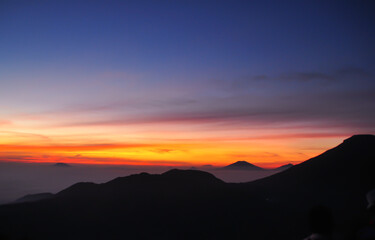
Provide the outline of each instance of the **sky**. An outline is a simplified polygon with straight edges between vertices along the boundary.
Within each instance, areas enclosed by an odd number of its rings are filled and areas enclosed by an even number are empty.
[[[299,163],[341,143],[344,139],[355,134],[375,134],[375,5],[373,1],[113,1],[33,1],[1,0],[0,5],[0,161],[39,163],[58,162],[86,164],[107,164],[179,166],[200,166],[204,165],[223,166],[239,160],[250,162],[263,167],[274,167],[289,163]]]

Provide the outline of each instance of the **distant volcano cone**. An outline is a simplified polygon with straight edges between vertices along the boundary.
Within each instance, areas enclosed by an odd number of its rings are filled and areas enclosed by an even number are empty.
[[[259,167],[245,161],[238,161],[236,162],[231,164],[223,168],[223,169],[230,170],[264,170],[263,168]]]
[[[71,165],[64,163],[57,163],[52,166],[59,167],[71,167]]]

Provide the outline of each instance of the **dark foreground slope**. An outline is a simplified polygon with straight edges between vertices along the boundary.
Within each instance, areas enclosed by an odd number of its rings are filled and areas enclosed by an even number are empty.
[[[0,232],[6,239],[300,239],[308,234],[307,215],[309,208],[316,204],[324,204],[332,208],[337,222],[337,235],[349,234],[355,219],[365,208],[364,194],[370,189],[375,187],[375,153],[375,136],[361,135],[345,140],[343,144],[303,163],[268,178],[245,184],[231,184],[225,183],[208,173],[190,170],[172,170],[160,175],[152,175],[145,173],[116,179],[104,184],[78,183],[62,191],[49,199],[34,202],[0,206]]]
[[[306,217],[311,206],[322,204],[331,208],[334,213],[336,234],[339,239],[345,239],[342,235],[348,235],[367,205],[365,195],[370,190],[375,188],[375,135],[356,135],[347,139],[340,145],[327,151],[320,155],[272,176],[267,178],[245,184],[247,189],[251,189],[253,193],[267,200],[270,209],[285,217],[290,216],[289,225],[284,228],[279,229],[281,235],[288,236],[292,230],[298,235],[308,231],[306,221]]]

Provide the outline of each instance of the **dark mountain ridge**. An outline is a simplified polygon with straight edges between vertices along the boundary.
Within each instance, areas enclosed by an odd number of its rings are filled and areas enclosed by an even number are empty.
[[[220,169],[227,170],[238,170],[257,171],[264,171],[269,170],[282,171],[294,166],[293,164],[286,164],[276,168],[268,169],[267,167],[267,169],[257,166],[246,161],[238,161],[236,162],[228,165]]]
[[[308,210],[312,205],[322,204],[330,207],[335,215],[336,219],[336,228],[342,232],[348,231],[355,220],[359,217],[361,210],[366,208],[366,204],[365,194],[370,190],[375,188],[375,158],[375,135],[355,135],[347,139],[340,145],[304,162],[269,177],[245,184],[247,189],[252,189],[258,196],[262,196],[269,201],[271,205],[282,205],[289,214],[302,217],[301,210],[304,209],[306,215]],[[300,223],[296,222],[296,227],[300,229],[307,228]],[[345,239],[341,235],[340,239]]]
[[[225,185],[225,183],[211,174],[203,171],[193,170],[185,170],[173,169],[161,174],[151,174],[145,173],[135,174],[125,177],[119,177],[106,183],[99,184],[84,182],[78,183],[56,194],[56,197],[75,197],[80,198],[84,195],[90,196],[95,195],[112,194],[128,196],[129,193],[136,194],[148,193],[151,194],[159,194],[158,190],[166,193],[170,191],[172,195],[173,193],[184,192],[184,193],[202,191],[202,189],[207,189],[219,187]]]
[[[248,162],[244,161],[238,161],[236,162],[231,164],[227,166],[223,167],[223,169],[228,170],[255,170],[259,171],[266,170],[262,168]]]
[[[15,201],[16,203],[29,202],[40,201],[38,200],[48,199],[54,196],[54,194],[50,193],[40,193],[36,194],[31,194],[25,195],[25,196],[20,198]]]
[[[282,171],[290,168],[294,166],[293,164],[289,163],[290,164],[286,164],[276,168],[270,170]]]
[[[52,166],[65,168],[66,167],[71,167],[71,165],[68,165],[70,164],[59,162],[61,163],[56,163],[53,165]]]
[[[375,144],[375,135],[355,135],[345,140],[344,140],[342,144],[304,162],[284,171],[263,179],[255,181],[249,184],[256,184],[260,183],[263,185],[274,181],[281,180],[286,183],[290,183],[295,182],[299,184],[309,184],[322,183],[329,180],[339,183],[337,180],[346,181],[350,181],[354,180],[364,184],[371,185],[375,183],[374,176],[370,174],[375,166],[375,151],[373,151]],[[352,179],[350,176],[350,172],[359,178]]]

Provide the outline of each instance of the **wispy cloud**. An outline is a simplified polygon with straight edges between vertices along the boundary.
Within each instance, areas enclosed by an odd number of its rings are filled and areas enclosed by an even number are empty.
[[[321,72],[317,71],[305,72],[292,72],[281,74],[275,78],[282,80],[299,81],[305,82],[303,81],[329,81],[327,82],[336,81],[342,82],[345,81],[351,81],[366,80],[374,78],[374,74],[368,71],[361,68],[351,67],[346,67],[339,69],[332,72]]]
[[[31,133],[23,132],[7,131],[0,131],[0,136],[2,135],[11,136],[15,136],[29,138],[36,138],[45,140],[49,140],[51,139],[47,136],[40,134]]]
[[[129,143],[131,144],[92,144],[70,145],[37,145],[33,144],[27,145],[20,145],[4,144],[0,144],[0,152],[2,148],[7,150],[6,151],[22,150],[23,151],[46,151],[44,152],[53,151],[91,151],[93,150],[98,151],[102,150],[121,149],[131,149],[136,148],[153,147],[157,147],[160,145],[144,144],[135,144]]]
[[[0,119],[0,126],[5,126],[13,124],[12,123],[12,121],[8,120],[4,120]]]
[[[240,124],[244,127],[269,127],[287,124],[291,127],[295,125],[302,126],[308,124],[322,127],[335,125],[340,128],[362,128],[366,130],[373,128],[375,116],[373,111],[375,99],[375,84],[354,84],[363,81],[369,82],[374,79],[374,74],[361,68],[345,67],[330,72],[316,71],[305,72],[297,71],[275,75],[260,74],[238,80],[214,80],[203,83],[193,82],[197,88],[208,89],[208,94],[200,95],[187,95],[176,97],[176,95],[156,96],[141,95],[137,97],[116,101],[99,103],[80,103],[29,115],[35,117],[36,126],[44,128],[69,127],[114,127],[159,124],[182,125],[196,124],[216,126],[223,125],[227,128],[230,123],[237,128]],[[316,81],[327,82],[334,85],[308,84]],[[219,86],[221,87],[218,93],[213,90]],[[238,84],[238,88],[229,86]],[[173,83],[169,88],[174,88]],[[31,123],[33,118],[28,118]]]
[[[266,74],[246,75],[239,77],[233,77],[229,79],[222,78],[222,79],[215,78],[210,80],[208,83],[220,89],[226,91],[245,92],[255,88],[259,89],[261,91],[267,90],[268,87],[273,86],[283,86],[294,87],[301,86],[304,84],[309,84],[308,87],[312,84],[332,84],[353,83],[364,82],[371,83],[375,78],[375,74],[365,69],[352,66],[348,66],[330,71],[322,71],[318,70],[312,71],[291,71],[274,74]],[[375,87],[373,83],[371,87]],[[319,85],[315,85],[315,87],[319,87]]]
[[[97,164],[120,165],[143,165],[141,166],[148,165],[153,166],[157,165],[162,166],[188,166],[192,163],[181,161],[176,161],[165,159],[152,160],[138,159],[121,158],[105,157],[87,157],[81,156],[69,157],[61,155],[42,155],[34,154],[32,155],[0,155],[0,161],[19,162],[30,162],[49,163],[60,162],[69,163],[92,164]]]
[[[289,123],[289,125],[298,124],[302,125],[308,123],[311,125],[319,125],[324,127],[324,123],[331,126],[333,121],[337,127],[351,127],[355,126],[365,128],[374,127],[375,113],[372,111],[375,100],[375,96],[371,90],[353,91],[349,93],[345,92],[337,92],[317,93],[311,92],[295,94],[294,96],[287,96],[279,97],[279,101],[263,102],[250,102],[252,97],[242,96],[236,96],[228,98],[220,98],[216,99],[216,105],[208,104],[204,102],[192,108],[170,110],[166,109],[150,113],[150,112],[141,113],[134,116],[109,116],[105,119],[97,120],[97,119],[78,121],[68,121],[57,125],[61,127],[104,126],[118,126],[152,124],[231,124],[247,126],[266,126],[274,124],[282,124]]]
[[[293,72],[291,73],[283,74],[277,77],[277,78],[282,80],[301,81],[335,81],[338,79],[337,76],[319,72]]]

